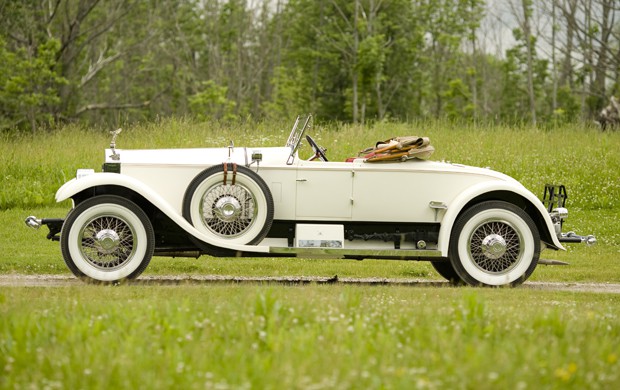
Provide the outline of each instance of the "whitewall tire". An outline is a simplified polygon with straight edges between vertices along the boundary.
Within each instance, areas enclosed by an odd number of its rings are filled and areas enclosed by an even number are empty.
[[[254,245],[259,243],[268,233],[273,223],[274,209],[273,199],[270,191],[263,179],[250,169],[242,166],[234,167],[228,163],[225,172],[224,165],[213,166],[200,173],[189,185],[184,197],[183,208],[183,216],[198,230],[216,240],[220,240],[226,243]]]
[[[510,285],[514,286],[523,283],[531,274],[537,265],[540,253],[540,237],[536,225],[527,213],[513,204],[501,201],[488,201],[473,206],[464,212],[457,220],[453,228],[450,241],[449,255],[452,266],[460,278],[469,285],[499,286]]]
[[[64,222],[61,234],[61,249],[65,262],[70,270],[78,277],[85,277],[102,282],[112,282],[124,279],[133,279],[140,275],[148,265],[154,252],[154,232],[150,221],[142,209],[129,200],[117,196],[105,195],[88,199],[76,206],[69,214]]]

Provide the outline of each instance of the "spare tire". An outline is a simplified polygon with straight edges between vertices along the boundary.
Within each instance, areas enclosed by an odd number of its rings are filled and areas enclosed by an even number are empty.
[[[183,203],[183,216],[199,231],[218,240],[223,240],[229,243],[255,245],[262,241],[272,227],[274,212],[273,197],[267,185],[260,176],[248,168],[229,163],[210,167],[202,172],[193,179],[185,193]]]

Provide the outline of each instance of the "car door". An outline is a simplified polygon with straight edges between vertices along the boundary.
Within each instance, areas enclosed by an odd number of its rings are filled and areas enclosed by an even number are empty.
[[[296,214],[298,219],[309,220],[330,220],[334,221],[351,219],[352,210],[352,190],[353,170],[351,164],[335,162],[301,161],[298,167],[296,182]]]

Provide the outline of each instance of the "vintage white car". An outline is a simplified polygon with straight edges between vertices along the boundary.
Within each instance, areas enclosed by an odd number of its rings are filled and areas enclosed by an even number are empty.
[[[312,120],[310,116],[296,121],[285,146],[258,148],[235,147],[159,150],[122,150],[116,148],[116,131],[106,154],[102,172],[80,169],[76,177],[57,190],[56,201],[72,199],[73,207],[65,219],[39,219],[33,216],[25,220],[30,227],[49,226],[48,238],[59,241],[63,257],[68,267],[77,277],[104,282],[136,278],[144,271],[153,256],[297,257],[322,258],[418,260],[430,261],[439,274],[455,283],[495,286],[520,284],[530,276],[539,262],[541,249],[563,250],[562,242],[596,242],[594,237],[561,232],[565,209],[566,191],[563,186],[546,186],[543,202],[513,178],[489,169],[427,160],[433,150],[426,138],[402,137],[378,143],[357,157],[340,162],[328,161],[325,151],[307,134],[305,138],[315,153],[309,160],[300,159],[297,151]]]

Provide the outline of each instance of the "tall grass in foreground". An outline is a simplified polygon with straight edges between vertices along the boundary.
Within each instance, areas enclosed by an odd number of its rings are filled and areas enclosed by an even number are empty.
[[[314,126],[309,132],[319,143],[328,148],[327,156],[332,160],[341,161],[380,140],[403,135],[429,136],[436,149],[433,159],[490,167],[513,176],[535,193],[540,193],[546,182],[562,183],[568,186],[571,206],[587,209],[620,209],[620,132],[606,132],[569,125],[550,130],[523,127],[460,125],[447,122],[430,122],[411,124],[386,122],[367,126],[335,124]],[[53,195],[59,186],[74,176],[75,169],[87,167],[99,169],[104,159],[103,149],[109,146],[110,136],[107,131],[88,129],[70,125],[49,134],[11,136],[7,134],[0,135],[0,181],[0,210],[16,207],[29,207],[54,204]],[[262,123],[241,123],[230,125],[212,122],[196,122],[186,119],[172,119],[127,127],[117,139],[118,148],[161,148],[226,147],[231,140],[239,147],[284,146],[293,121],[289,121]],[[299,152],[302,157],[308,157],[311,153],[307,146]]]
[[[0,388],[73,388],[106,389],[114,388],[251,389],[332,389],[369,388],[469,389],[540,388],[608,389],[620,387],[620,295],[578,294],[507,289],[485,290],[457,288],[432,288],[329,286],[281,286],[245,285],[170,288],[162,287],[93,287],[42,289],[0,289],[0,316],[11,321],[0,321]]]

